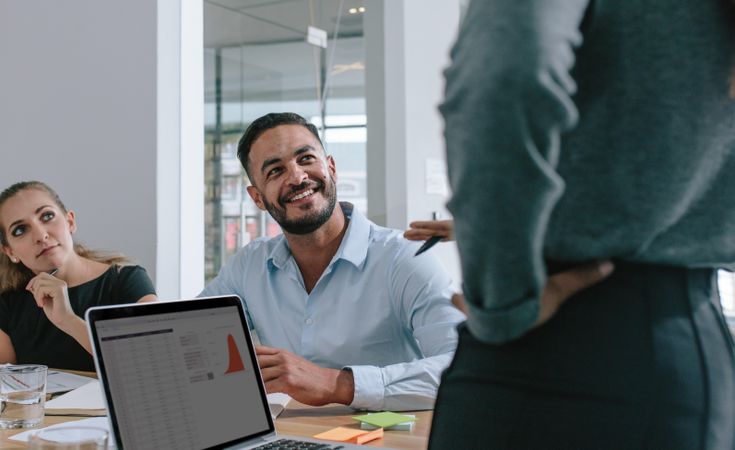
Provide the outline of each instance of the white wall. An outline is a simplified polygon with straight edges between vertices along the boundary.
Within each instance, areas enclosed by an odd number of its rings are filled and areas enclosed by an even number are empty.
[[[203,2],[186,0],[158,0],[158,37],[157,117],[158,121],[157,162],[157,289],[160,299],[172,299],[196,296],[204,286],[204,153],[203,30]]]
[[[201,3],[178,0],[127,0],[123,2],[76,0],[20,0],[0,2],[0,190],[19,180],[38,179],[46,182],[56,189],[69,208],[77,212],[79,228],[77,239],[91,247],[121,251],[142,264],[156,281],[159,295],[166,298],[195,294],[203,282],[202,120],[201,94]]]
[[[366,62],[366,91],[368,134],[368,214],[372,221],[394,228],[405,229],[412,220],[430,220],[435,212],[442,218],[451,217],[445,207],[447,194],[427,193],[427,160],[445,162],[443,122],[437,108],[443,97],[444,82],[442,72],[449,62],[449,51],[456,37],[460,14],[460,0],[377,0],[369,3],[365,18]],[[460,269],[455,244],[440,244],[435,250],[455,279],[459,279]]]
[[[16,181],[34,179],[45,181],[57,190],[69,208],[77,212],[79,224],[78,239],[89,246],[122,251],[142,264],[155,277],[156,248],[156,159],[156,3],[149,0],[132,0],[121,2],[24,0],[0,2],[0,182],[3,189]]]

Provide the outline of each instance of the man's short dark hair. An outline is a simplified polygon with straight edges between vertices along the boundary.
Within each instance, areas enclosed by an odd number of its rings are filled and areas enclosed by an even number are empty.
[[[257,119],[251,123],[238,143],[237,156],[250,179],[252,178],[248,160],[252,145],[262,134],[271,129],[281,125],[301,125],[311,132],[316,138],[321,146],[323,146],[316,127],[298,114],[287,112],[269,113]]]

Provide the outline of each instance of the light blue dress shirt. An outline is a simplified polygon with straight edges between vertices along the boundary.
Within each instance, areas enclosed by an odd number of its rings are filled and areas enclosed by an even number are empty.
[[[399,231],[377,226],[349,204],[341,203],[343,210],[350,221],[338,251],[310,293],[306,292],[301,274],[283,235],[255,240],[238,251],[199,296],[237,294],[244,300],[255,330],[262,344],[291,351],[323,367],[351,369],[354,377],[355,393],[351,408],[381,410],[429,409],[433,407],[442,371],[449,365],[457,344],[456,326],[466,317],[451,305],[451,280],[431,251],[416,257],[412,256],[420,244],[404,239]]]

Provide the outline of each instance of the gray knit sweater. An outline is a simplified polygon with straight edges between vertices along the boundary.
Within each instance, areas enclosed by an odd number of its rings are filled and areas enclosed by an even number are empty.
[[[735,262],[735,102],[728,92],[735,59],[735,22],[726,0],[619,1],[559,0],[472,0],[446,72],[446,102],[440,107],[445,119],[449,174],[453,195],[448,206],[454,215],[464,277],[464,291],[470,305],[469,327],[475,336],[487,342],[504,342],[521,336],[533,325],[538,313],[538,300],[546,279],[545,261],[579,262],[605,258],[689,267],[732,267]]]

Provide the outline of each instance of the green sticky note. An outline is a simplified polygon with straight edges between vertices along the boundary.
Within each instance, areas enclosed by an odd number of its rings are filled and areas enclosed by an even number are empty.
[[[383,412],[351,417],[354,419],[378,427],[384,428],[396,425],[402,423],[415,421],[416,418],[392,412],[387,411]]]

